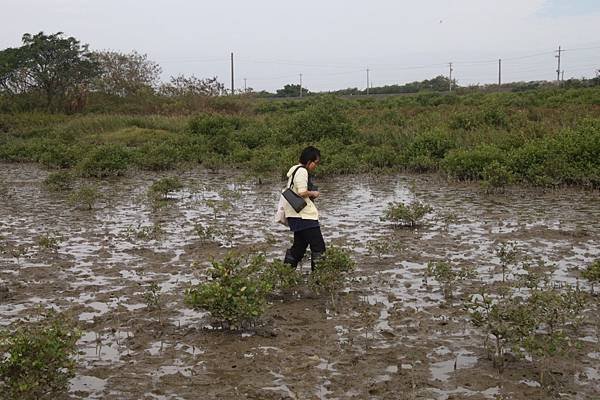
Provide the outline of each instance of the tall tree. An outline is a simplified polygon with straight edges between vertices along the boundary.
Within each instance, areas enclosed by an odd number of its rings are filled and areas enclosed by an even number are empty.
[[[104,93],[117,96],[126,96],[135,95],[145,91],[153,90],[157,87],[162,70],[160,66],[153,61],[149,60],[146,54],[140,54],[135,51],[128,54],[112,51],[102,51],[94,54],[100,65],[101,72],[94,84],[94,89]]]
[[[18,48],[9,48],[0,52],[0,88],[10,94],[36,92],[43,96],[47,109],[57,109],[62,107],[70,96],[80,96],[82,90],[85,90],[91,81],[99,72],[97,63],[88,49],[88,45],[81,45],[79,41],[72,37],[64,38],[62,31],[49,36],[41,32],[34,35],[27,33],[22,36],[23,45]]]
[[[201,79],[192,75],[188,77],[184,75],[180,75],[176,77],[171,77],[170,82],[162,85],[160,91],[163,95],[170,96],[216,96],[222,93],[224,89],[224,84],[218,82],[217,77]]]

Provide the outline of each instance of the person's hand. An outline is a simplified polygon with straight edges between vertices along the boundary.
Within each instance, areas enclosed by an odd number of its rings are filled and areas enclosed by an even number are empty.
[[[319,197],[320,194],[319,191],[312,191],[310,197],[311,199],[315,199]]]

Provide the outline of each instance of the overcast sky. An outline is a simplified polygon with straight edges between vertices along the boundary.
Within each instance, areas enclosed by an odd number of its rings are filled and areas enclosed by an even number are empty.
[[[350,87],[365,88],[367,67],[373,86],[400,84],[448,73],[448,63],[453,62],[454,76],[460,85],[498,82],[498,59],[502,58],[502,81],[556,79],[556,51],[559,45],[566,50],[562,55],[563,77],[593,77],[595,70],[600,69],[600,0],[369,0],[305,0],[301,2],[282,0],[231,1],[149,0],[0,0],[2,19],[0,26],[0,48],[20,46],[23,33],[54,33],[60,31],[90,45],[95,50],[139,51],[162,66],[164,80],[175,74],[193,74],[201,78],[215,76],[230,88],[230,52],[235,54],[235,88],[243,88],[245,77],[249,88],[273,91],[287,83],[298,83],[301,73],[304,86],[313,91],[333,90]]]

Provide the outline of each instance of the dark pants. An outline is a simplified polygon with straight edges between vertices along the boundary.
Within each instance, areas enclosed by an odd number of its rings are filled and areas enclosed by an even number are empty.
[[[294,241],[292,247],[286,251],[284,263],[290,264],[293,268],[296,268],[298,264],[302,259],[308,246],[310,246],[311,252],[311,267],[314,271],[315,264],[318,260],[324,254],[326,249],[324,240],[321,232],[320,227],[316,227],[294,232]]]

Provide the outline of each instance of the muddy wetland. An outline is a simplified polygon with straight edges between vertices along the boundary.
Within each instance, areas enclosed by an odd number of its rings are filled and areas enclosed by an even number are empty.
[[[211,261],[223,259],[231,251],[245,256],[262,252],[268,260],[281,259],[292,238],[289,231],[272,221],[280,181],[258,184],[236,172],[212,172],[201,169],[177,173],[182,185],[158,205],[148,199],[148,187],[166,174],[132,173],[120,179],[84,182],[94,187],[94,200],[86,205],[72,195],[83,182],[77,182],[71,191],[49,191],[43,182],[48,173],[33,164],[3,164],[0,169],[0,241],[0,324],[6,329],[29,316],[33,321],[42,309],[52,308],[73,318],[81,335],[77,341],[76,367],[66,399],[600,399],[600,301],[581,272],[600,257],[600,198],[597,192],[566,189],[551,191],[516,188],[488,195],[476,184],[453,184],[432,175],[339,176],[319,179],[322,230],[328,244],[346,249],[356,264],[335,296],[315,294],[303,283],[293,290],[269,297],[268,308],[254,325],[232,330],[214,323],[206,311],[190,308],[184,301],[185,290],[208,279]],[[400,227],[382,218],[390,202],[413,203],[419,201],[432,209],[415,228]],[[307,257],[301,266],[305,281],[311,272]],[[547,318],[531,329],[530,314]],[[516,305],[492,309],[491,304]]]

